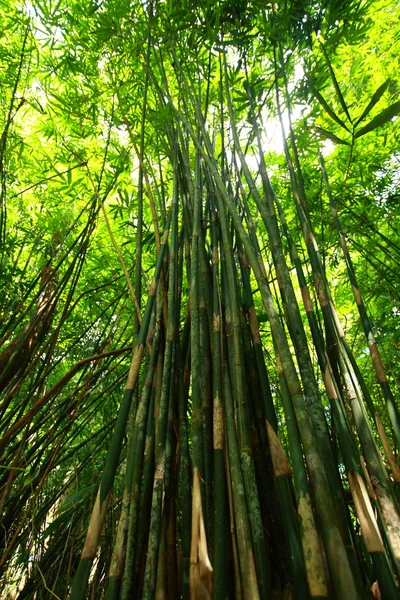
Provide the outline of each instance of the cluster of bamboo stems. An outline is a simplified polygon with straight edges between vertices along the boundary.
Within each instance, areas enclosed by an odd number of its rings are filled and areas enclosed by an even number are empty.
[[[73,574],[71,600],[85,599],[88,587],[92,596],[112,600],[134,598],[266,598],[275,597],[363,599],[376,580],[383,600],[399,597],[400,558],[399,467],[381,417],[344,334],[319,252],[309,214],[300,161],[292,129],[284,131],[279,93],[281,88],[289,105],[281,51],[276,54],[276,97],[293,200],[307,258],[301,260],[282,207],[270,181],[264,155],[258,107],[249,90],[248,100],[259,171],[251,170],[239,134],[226,57],[220,57],[220,119],[211,136],[202,99],[195,85],[187,79],[175,48],[168,48],[182,95],[177,99],[161,63],[152,66],[149,36],[146,59],[147,70],[138,154],[140,165],[134,286],[125,267],[130,296],[123,291],[113,300],[112,315],[118,314],[131,296],[135,301],[135,345],[124,394],[117,413],[95,434],[94,451],[110,441],[78,565],[78,552],[82,544],[72,532],[88,521],[80,506],[55,530],[17,598],[44,597],[67,572],[66,592]],[[32,534],[26,523],[45,521],[46,513],[64,494],[74,474],[33,514],[35,503],[51,471],[64,467],[79,446],[66,450],[103,400],[117,391],[125,372],[119,368],[128,347],[126,326],[110,352],[105,347],[48,390],[44,385],[55,363],[40,359],[47,351],[51,357],[60,331],[73,307],[72,300],[92,234],[105,199],[98,192],[86,212],[87,224],[57,265],[50,258],[41,274],[40,290],[31,304],[17,306],[2,332],[2,341],[11,340],[0,356],[3,422],[0,443],[4,462],[13,468],[1,474],[3,523],[7,532],[0,567],[13,569],[16,545],[24,546]],[[159,102],[173,117],[165,126],[172,194],[169,201],[152,188],[150,168],[145,163],[146,96],[150,85]],[[321,154],[321,170],[358,310],[395,439],[400,442],[399,416],[362,298]],[[151,207],[157,254],[156,265],[142,316],[142,267],[143,205],[146,191]],[[12,481],[28,461],[34,478],[20,490]],[[121,462],[126,466],[123,493],[112,493]],[[11,331],[36,306],[32,318],[18,338],[12,339]],[[84,398],[85,417],[75,429],[65,418],[73,419]],[[259,322],[260,305],[268,320],[269,344]],[[128,114],[120,98],[120,110],[134,144]],[[74,388],[67,398],[59,392],[74,376]],[[14,408],[13,399],[23,397],[24,389],[34,393],[33,404],[28,396]],[[96,384],[104,371],[112,383],[99,389]],[[50,573],[55,553],[60,553],[57,573]],[[112,333],[109,318],[101,339]],[[308,289],[306,268],[312,275],[312,290]],[[77,467],[84,472],[90,455]],[[268,249],[262,248],[262,236],[268,239]],[[285,238],[290,255],[283,250]]]
[[[192,106],[179,110],[167,99],[177,119],[169,132],[174,179],[171,209],[171,237],[165,262],[166,231],[127,384],[126,397],[133,398],[146,335],[153,341],[131,427],[125,490],[107,588],[107,598],[128,598],[134,592],[140,597],[224,597],[265,598],[291,581],[298,597],[364,597],[369,577],[378,580],[382,597],[393,598],[398,594],[399,516],[395,484],[399,482],[399,471],[383,426],[340,325],[308,215],[300,166],[293,135],[285,150],[295,204],[313,274],[315,294],[323,316],[326,342],[316,317],[301,261],[267,173],[255,109],[249,96],[259,157],[262,192],[249,168],[238,137],[225,63],[224,88],[234,152],[239,163],[217,162],[195,92],[186,79],[173,50],[175,68]],[[113,453],[122,443],[122,431],[108,453],[115,466],[112,472],[106,464],[71,597],[82,598],[95,555],[117,462]],[[334,212],[356,301],[395,434],[398,435],[398,416],[361,298],[338,218]],[[328,424],[292,279],[283,250],[278,215],[291,252],[332,419]],[[278,385],[272,393],[253,298],[255,280],[269,321],[274,344]],[[256,205],[269,240],[270,254],[279,286],[279,300],[273,297],[249,204]],[[329,433],[334,426],[354,509],[349,506]],[[278,394],[284,412],[291,466],[279,439],[276,400]],[[190,303],[182,304],[183,255]],[[379,435],[392,476],[390,480],[374,436]],[[332,211],[336,211],[322,157],[321,166]],[[165,285],[157,294],[155,287],[164,267]],[[120,407],[119,419],[128,422],[128,409]],[[355,534],[354,522],[360,523],[361,536]],[[190,140],[196,150],[191,162]],[[192,109],[196,125],[187,117]],[[233,567],[234,579],[226,576]]]

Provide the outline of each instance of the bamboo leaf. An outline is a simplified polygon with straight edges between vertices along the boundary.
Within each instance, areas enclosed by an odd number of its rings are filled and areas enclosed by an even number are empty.
[[[85,500],[92,492],[95,488],[97,484],[93,484],[85,488],[79,490],[67,498],[63,503],[59,509],[59,512],[62,513],[66,511],[71,509],[71,507],[76,506],[76,504]]]
[[[343,140],[334,134],[321,127],[315,127],[316,131],[323,137],[332,141],[337,144],[347,145],[350,146],[350,142]]]
[[[332,66],[327,53],[324,46],[321,43],[321,46],[325,59],[326,60],[331,77],[334,86],[339,102],[343,109],[350,122],[352,122],[352,120],[343,96],[341,91],[337,80]]]
[[[346,125],[336,114],[316,88],[309,82],[308,83],[309,87],[311,91],[325,110],[333,120],[334,120],[343,128],[350,132],[349,128]]]
[[[387,123],[394,117],[400,114],[400,101],[398,101],[393,104],[385,109],[375,117],[366,125],[364,127],[357,131],[354,137],[356,139],[377,128]]]
[[[65,522],[66,522],[71,518],[71,514],[70,513],[66,514],[64,513],[59,516],[46,528],[41,537],[41,541],[45,540],[48,537],[56,531],[59,527],[61,525]],[[70,508],[73,509],[73,506]]]
[[[355,125],[356,126],[363,120],[377,103],[380,99],[386,90],[390,82],[389,77],[374,93],[370,101],[365,109],[362,114],[356,122]]]

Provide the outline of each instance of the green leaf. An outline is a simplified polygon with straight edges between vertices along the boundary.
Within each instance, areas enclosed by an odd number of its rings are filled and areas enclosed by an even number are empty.
[[[33,476],[30,474],[28,474],[26,478],[24,480],[24,485],[26,486],[30,486],[32,484],[33,480]]]
[[[96,484],[93,484],[85,488],[79,490],[67,498],[60,507],[58,512],[63,513],[72,508],[78,503],[83,501],[87,499],[92,492],[96,486]]]
[[[349,128],[346,125],[336,114],[333,110],[328,104],[323,97],[309,81],[308,84],[311,91],[326,111],[332,119],[336,121],[340,126],[350,132]]]
[[[356,139],[369,132],[387,123],[394,117],[400,114],[400,101],[398,101],[393,104],[385,109],[375,117],[365,126],[355,133],[355,139]]]
[[[347,141],[340,139],[339,137],[325,129],[321,127],[315,127],[316,130],[321,136],[334,142],[337,144],[347,145],[350,146],[351,144]]]
[[[369,103],[357,121],[356,120],[355,126],[357,126],[368,114],[377,103],[380,99],[386,90],[390,82],[389,77],[374,93]]]
[[[343,109],[350,122],[352,122],[348,109],[341,91],[337,80],[332,66],[327,53],[324,46],[321,43],[321,46],[325,59],[326,60],[331,77],[334,86],[339,102]]]
[[[53,533],[59,528],[59,526],[71,519],[71,515],[70,514],[66,514],[64,513],[56,518],[46,529],[43,533],[40,539],[43,540],[45,539]]]

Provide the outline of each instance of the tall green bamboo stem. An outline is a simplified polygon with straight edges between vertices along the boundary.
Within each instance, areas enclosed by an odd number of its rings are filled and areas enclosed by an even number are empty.
[[[106,515],[110,494],[114,480],[124,436],[134,390],[136,386],[152,311],[163,262],[168,236],[168,225],[163,237],[163,242],[159,251],[154,275],[136,345],[129,372],[124,395],[118,414],[117,421],[109,448],[98,492],[91,516],[79,565],[75,575],[71,595],[71,600],[84,600],[91,566],[96,555],[99,541]]]
[[[140,487],[142,474],[146,427],[151,399],[154,374],[158,357],[158,350],[160,339],[160,312],[158,308],[158,315],[150,360],[135,419],[131,432],[130,451],[127,457],[127,470],[124,494],[110,569],[106,600],[114,600],[119,598],[119,591],[124,570],[128,573],[128,579],[133,581],[134,577],[135,547],[139,504],[140,500]],[[129,544],[126,539],[129,531]]]
[[[158,554],[165,505],[163,499],[165,486],[167,454],[168,426],[169,420],[168,415],[172,408],[175,386],[176,327],[178,263],[178,209],[177,205],[178,197],[178,181],[176,169],[176,160],[173,161],[174,173],[173,199],[171,208],[172,218],[171,247],[169,257],[168,284],[168,313],[165,349],[160,404],[157,408],[158,413],[157,421],[154,483],[153,490],[149,536],[144,579],[143,594],[144,599],[153,597],[156,589]]]
[[[295,174],[286,142],[284,142],[285,155],[291,178],[293,193],[313,271],[315,286],[324,316],[329,338],[333,342],[337,342],[337,357],[342,375],[346,384],[346,396],[351,406],[357,430],[370,473],[374,479],[376,492],[382,508],[388,533],[396,560],[398,560],[399,552],[399,540],[396,532],[399,528],[399,514],[396,500],[392,494],[386,472],[374,440],[373,435],[358,392],[356,382],[363,379],[348,345],[331,297],[321,261],[317,244],[298,188]],[[283,124],[279,106],[279,98],[277,95],[277,101],[283,137],[285,139]],[[371,406],[372,402],[367,392],[366,399]],[[353,368],[356,368],[357,378],[354,373]],[[371,407],[372,414],[375,415],[375,410]]]
[[[214,493],[214,518],[213,525],[214,531],[213,566],[214,570],[213,587],[213,600],[222,600],[226,599],[227,589],[228,547],[226,534],[227,524],[227,499],[224,452],[225,436],[224,414],[222,388],[222,329],[220,303],[218,229],[217,219],[213,202],[212,201],[211,216],[212,256],[213,288],[213,449]]]

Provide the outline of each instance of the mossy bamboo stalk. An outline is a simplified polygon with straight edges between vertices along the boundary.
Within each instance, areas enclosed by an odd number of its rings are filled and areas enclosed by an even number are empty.
[[[200,338],[200,244],[201,192],[201,169],[200,154],[196,151],[195,166],[195,184],[193,200],[193,223],[191,253],[191,279],[190,302],[190,320],[191,364],[192,400],[191,433],[192,439],[192,455],[193,467],[198,469],[200,477],[200,482],[204,481],[205,472],[203,428],[200,380],[201,366],[201,359],[199,342]],[[202,491],[202,505],[205,506],[204,484],[200,483],[200,487]]]
[[[356,377],[351,375],[351,371],[355,367],[357,371],[357,379],[362,381],[362,377],[346,342],[345,337],[333,304],[322,266],[317,246],[302,199],[297,187],[296,179],[286,142],[284,147],[292,183],[292,188],[313,270],[315,285],[331,340],[337,340],[339,351],[338,358],[346,386],[347,393],[366,460],[373,475],[378,498],[383,506],[387,507],[383,511],[388,532],[395,555],[398,561],[399,540],[394,531],[398,529],[398,520],[399,516],[397,504],[388,485],[387,476],[373,438],[372,433],[355,387]],[[375,414],[370,397],[367,391],[366,399],[373,415]],[[342,444],[346,444],[346,436],[345,427],[342,427]],[[282,132],[284,133],[282,120],[280,116]],[[331,395],[335,391],[331,389]],[[279,108],[279,98],[277,100]]]
[[[202,366],[200,372],[200,387],[202,414],[204,459],[204,469],[205,495],[206,503],[203,509],[203,517],[206,530],[207,542],[212,549],[213,537],[213,494],[212,483],[213,485],[212,470],[213,455],[212,448],[212,408],[211,369],[211,351],[207,312],[206,292],[203,285],[200,285],[199,314],[200,337],[198,341],[200,349],[200,355],[202,359]],[[199,279],[203,283],[208,277],[208,272]],[[199,241],[202,248],[205,245],[201,235]],[[210,557],[212,561],[212,550],[210,550]]]
[[[259,149],[260,165],[265,204],[264,205],[253,180],[241,149],[234,121],[234,116],[229,91],[227,75],[225,77],[227,98],[234,141],[248,185],[263,218],[264,223],[268,232],[271,249],[278,277],[279,285],[291,336],[295,347],[305,394],[308,400],[308,413],[312,420],[314,432],[318,439],[318,444],[321,451],[332,493],[336,496],[340,493],[328,436],[328,433],[309,354],[307,341],[291,280],[282,251],[278,227],[273,205],[274,193],[267,175],[261,143],[261,136],[253,113],[253,124]],[[342,530],[347,531],[347,525],[343,520],[343,513],[338,512],[338,519]],[[360,585],[358,587],[360,593]]]
[[[316,525],[314,521],[306,472],[302,457],[300,440],[292,407],[288,420],[296,429],[289,434],[293,453],[300,451],[295,461],[297,489],[299,501],[298,507],[305,551],[312,548],[312,552],[307,552],[307,571],[309,575],[310,590],[307,583],[306,569],[300,537],[299,524],[296,519],[291,495],[290,482],[292,471],[281,447],[277,434],[277,427],[273,429],[267,417],[271,415],[276,426],[276,418],[264,360],[262,352],[260,335],[251,291],[249,267],[245,254],[241,253],[241,243],[238,239],[241,268],[249,314],[249,324],[255,350],[259,350],[259,357],[256,363],[267,378],[262,383],[268,385],[268,389],[264,392],[268,397],[264,405],[263,429],[267,424],[266,431],[259,430],[260,439],[264,436],[269,447],[276,487],[280,503],[282,517],[280,524],[284,526],[286,533],[286,540],[290,550],[291,568],[296,588],[300,597],[308,598],[311,590],[312,597],[326,597],[327,591],[321,557],[318,551],[318,539]],[[289,396],[285,398],[290,402]]]
[[[78,569],[75,575],[71,595],[71,600],[84,600],[86,589],[92,563],[96,555],[98,543],[105,518],[110,494],[115,476],[133,394],[137,381],[146,338],[158,283],[160,277],[168,236],[168,225],[163,235],[163,241],[158,254],[155,272],[145,311],[139,333],[136,346],[127,380],[125,392],[119,411],[116,425],[108,452],[99,489],[93,509]]]
[[[213,467],[214,475],[213,496],[214,515],[213,526],[213,540],[214,544],[213,553],[213,567],[214,571],[213,588],[213,600],[225,600],[227,593],[227,586],[228,548],[226,532],[227,526],[227,499],[224,452],[225,434],[224,415],[222,389],[222,341],[221,337],[222,331],[220,304],[218,232],[217,219],[213,202],[212,201],[211,215],[212,257],[213,289],[213,357],[212,367],[213,381],[212,389],[213,397]]]
[[[329,361],[324,352],[322,338],[314,317],[311,299],[307,289],[303,272],[299,259],[285,221],[282,209],[280,208],[281,219],[283,223],[297,272],[308,317],[328,397],[334,412],[335,420],[346,465],[350,472],[353,468],[361,477],[361,469],[358,454],[352,434],[346,421],[343,402],[339,399],[338,390]],[[325,317],[325,322],[329,327],[329,335],[331,340],[339,336],[339,343],[344,337],[335,311],[331,301],[327,302],[326,297],[330,298],[329,292],[326,287],[323,271],[316,245],[315,240],[307,223],[307,217],[301,200],[301,196],[297,186],[296,179],[286,142],[284,142],[284,146],[287,162],[291,176],[293,193],[299,208],[303,225],[303,231],[307,231],[313,242],[308,245],[310,258],[317,282],[316,286]],[[371,452],[373,452],[367,433],[368,428],[363,427],[360,414],[357,421],[358,425],[357,429],[359,434],[364,441],[363,447],[371,461],[371,466],[374,472],[379,471],[378,480],[385,480],[385,473],[378,467],[381,463],[380,457],[375,454],[376,462],[372,457]],[[352,379],[348,372],[350,365],[346,368],[346,362],[351,359],[342,356],[339,360],[344,378],[347,383],[347,394],[354,398]],[[283,133],[283,125],[279,107],[279,97],[277,97],[278,109]],[[358,404],[351,404],[353,408],[357,411]],[[382,576],[387,583],[387,574]],[[372,402],[367,394],[370,406]],[[332,312],[327,311],[330,305]],[[397,513],[396,508],[392,517]],[[397,544],[397,538],[393,543]],[[378,487],[382,493],[382,488]]]
[[[109,575],[108,587],[106,596],[107,600],[118,600],[121,581],[125,569],[129,578],[133,580],[134,575],[135,553],[138,513],[145,441],[145,435],[153,386],[153,381],[158,355],[158,350],[160,338],[160,316],[158,308],[158,315],[152,347],[152,351],[134,423],[131,432],[132,438],[130,444],[130,451],[127,457],[127,468],[126,481],[120,517]],[[126,539],[129,530],[129,544]]]
[[[164,511],[165,511],[164,499],[167,453],[168,425],[169,421],[168,415],[172,408],[175,387],[176,323],[177,309],[178,251],[178,179],[176,165],[176,160],[173,161],[174,176],[173,196],[171,210],[172,216],[171,247],[169,257],[168,284],[168,314],[160,404],[158,410],[156,438],[155,469],[148,545],[142,599],[153,598],[156,589],[157,565],[160,538]]]
[[[240,331],[240,325],[236,269],[233,261],[231,237],[228,230],[228,225],[225,211],[219,211],[222,245],[225,258],[226,269],[222,281],[225,312],[225,319],[231,386],[234,405],[237,416],[237,433],[243,477],[248,508],[248,514],[250,525],[260,598],[267,598],[271,584],[270,577],[270,568],[262,524],[262,520],[250,439],[249,418],[244,406],[246,394],[244,374],[243,349]],[[221,268],[224,269],[224,261]]]
[[[181,550],[182,554],[181,563],[180,587],[183,600],[189,600],[189,578],[190,556],[191,522],[191,515],[190,504],[187,500],[187,493],[191,491],[191,464],[189,452],[188,426],[187,419],[187,398],[183,378],[182,357],[177,370],[178,404],[179,430],[180,462],[179,466],[178,501],[180,506],[181,512],[180,530],[181,534]]]
[[[352,594],[357,597],[352,576],[348,564],[347,557],[343,556],[345,550],[337,524],[332,518],[335,512],[334,504],[327,487],[327,480],[318,450],[318,444],[313,433],[305,405],[300,385],[287,342],[285,334],[271,296],[263,269],[263,265],[259,263],[255,252],[232,203],[227,193],[212,156],[212,151],[204,128],[203,133],[207,151],[199,144],[190,125],[180,112],[179,117],[189,132],[194,142],[199,149],[213,176],[218,192],[217,197],[223,198],[223,204],[218,206],[219,211],[225,210],[222,206],[226,206],[230,214],[236,230],[240,236],[247,256],[257,280],[263,301],[280,354],[285,375],[296,410],[296,416],[298,420],[311,478],[315,477],[313,485],[317,509],[325,541],[329,548],[331,555],[331,561],[337,577],[336,585],[350,598]],[[337,570],[340,563],[341,569]]]
[[[223,375],[224,379],[223,392],[227,442],[229,461],[230,476],[232,499],[232,505],[234,513],[234,519],[238,550],[237,556],[240,572],[240,578],[242,586],[242,592],[244,600],[256,600],[260,597],[259,595],[254,557],[252,547],[250,526],[248,518],[247,506],[243,479],[240,462],[240,455],[235,427],[235,422],[233,402],[231,394],[229,375],[229,369],[226,360],[224,360],[223,367]]]
[[[162,371],[162,354],[160,351],[156,375],[155,389],[152,394],[150,407],[146,429],[146,441],[144,453],[143,470],[143,477],[140,492],[140,499],[139,510],[140,518],[137,526],[136,555],[134,578],[134,589],[143,589],[143,585],[146,557],[146,547],[148,542],[152,500],[152,494],[154,482],[155,454],[156,420],[156,407],[159,403],[161,395]]]

